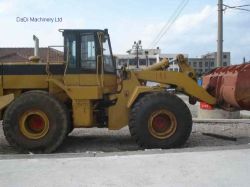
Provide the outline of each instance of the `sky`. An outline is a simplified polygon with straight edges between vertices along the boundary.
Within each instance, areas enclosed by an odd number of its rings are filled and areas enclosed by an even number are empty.
[[[63,40],[62,35],[57,29],[101,29],[108,28],[110,35],[114,54],[123,54],[132,47],[133,42],[141,39],[143,48],[150,48],[153,41],[161,30],[168,22],[171,17],[175,13],[178,6],[183,0],[87,0],[43,0],[39,1],[29,0],[0,0],[0,47],[33,47],[32,34],[37,35],[40,40],[40,46],[45,47],[52,45],[63,45]],[[209,52],[216,52],[217,32],[217,0],[189,0],[187,5],[165,35],[161,39],[154,47],[159,46],[164,53],[184,53],[189,55],[189,57],[198,57]],[[244,57],[250,62],[250,12],[227,9],[224,14],[224,51],[231,51],[232,64],[242,63]],[[62,18],[62,22],[19,22],[16,20],[23,17],[48,18]],[[231,5],[237,5],[250,4],[250,0],[224,0],[224,4]]]

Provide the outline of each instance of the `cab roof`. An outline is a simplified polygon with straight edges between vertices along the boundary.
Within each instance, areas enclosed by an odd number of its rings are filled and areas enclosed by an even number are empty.
[[[108,33],[108,29],[100,30],[102,29],[59,29],[59,32],[79,32],[83,33],[90,32],[103,32]]]

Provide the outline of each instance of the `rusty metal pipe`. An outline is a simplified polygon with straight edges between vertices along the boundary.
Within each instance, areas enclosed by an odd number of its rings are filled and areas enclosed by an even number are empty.
[[[231,111],[236,110],[250,110],[250,64],[244,64],[240,65],[235,65],[224,67],[220,67],[215,69],[211,71],[203,77],[203,86],[210,94],[216,98],[217,104],[220,108]]]

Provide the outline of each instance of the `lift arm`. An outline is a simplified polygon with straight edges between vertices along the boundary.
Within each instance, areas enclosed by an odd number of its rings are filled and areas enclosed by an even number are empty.
[[[216,104],[216,99],[209,94],[205,89],[197,84],[195,80],[188,76],[183,72],[160,71],[159,71],[142,71],[138,72],[134,72],[136,77],[140,80],[147,81],[157,82],[158,83],[171,85],[175,86],[180,90],[187,94],[188,95],[196,98],[201,101],[203,101],[207,103],[212,105]]]

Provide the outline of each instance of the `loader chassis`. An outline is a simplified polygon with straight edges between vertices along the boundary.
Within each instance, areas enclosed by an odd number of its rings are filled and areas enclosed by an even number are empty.
[[[6,138],[11,145],[23,151],[29,151],[43,153],[53,152],[62,142],[65,137],[75,128],[106,127],[113,130],[118,130],[128,125],[132,136],[141,147],[148,148],[168,148],[182,146],[190,135],[192,127],[192,120],[190,112],[184,102],[174,95],[167,93],[166,88],[173,87],[194,99],[204,101],[210,104],[215,104],[215,99],[211,96],[201,87],[196,84],[195,73],[187,64],[183,56],[179,55],[177,60],[182,72],[172,72],[166,71],[169,62],[165,58],[161,62],[144,70],[136,71],[123,69],[119,77],[118,76],[112,53],[109,36],[107,30],[63,30],[64,42],[64,57],[65,63],[56,63],[52,62],[40,63],[28,62],[24,64],[16,63],[1,63],[0,68],[1,73],[0,90],[0,103],[3,119],[3,127]],[[150,87],[146,86],[147,81],[160,82],[158,86]]]

